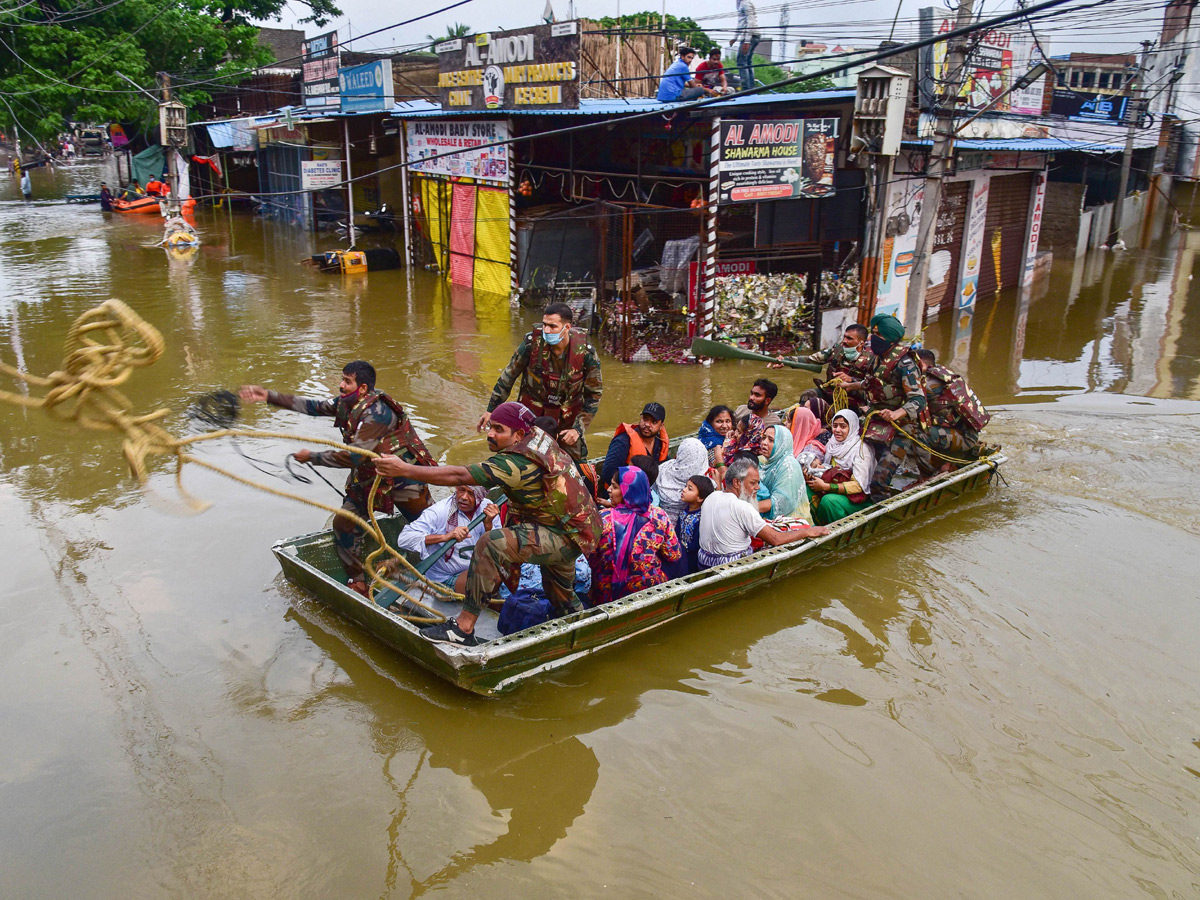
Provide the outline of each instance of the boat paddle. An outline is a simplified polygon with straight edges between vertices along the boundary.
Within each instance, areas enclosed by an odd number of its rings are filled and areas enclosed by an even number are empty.
[[[700,338],[695,338],[690,349],[693,356],[700,357],[746,359],[781,364],[787,367],[822,373],[824,367],[818,364],[806,362],[785,358],[779,358],[738,347],[727,343]]]
[[[426,548],[432,551],[416,565],[415,569],[421,576],[425,576],[429,569],[451,549],[458,544],[459,540],[451,540],[434,545],[430,545]],[[384,608],[390,608],[399,598],[394,590],[384,587],[374,597],[376,604]],[[467,528],[468,533],[486,518],[486,514],[482,512],[468,523]],[[507,499],[502,496],[493,502],[490,498],[487,502],[498,506]],[[402,574],[391,580],[397,580],[403,577]]]

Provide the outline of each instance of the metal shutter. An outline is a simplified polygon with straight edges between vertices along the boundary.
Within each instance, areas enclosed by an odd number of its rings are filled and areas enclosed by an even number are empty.
[[[933,253],[946,252],[950,253],[949,266],[941,283],[929,286],[926,295],[926,314],[952,309],[957,294],[959,266],[962,251],[966,213],[969,202],[971,184],[967,181],[944,184],[935,229]]]
[[[1027,225],[1034,173],[1023,173],[991,178],[989,188],[983,247],[983,257],[980,264],[979,298],[994,296],[997,290],[997,275],[994,251],[995,241],[1000,240],[1000,289],[1017,287],[1021,277]]]

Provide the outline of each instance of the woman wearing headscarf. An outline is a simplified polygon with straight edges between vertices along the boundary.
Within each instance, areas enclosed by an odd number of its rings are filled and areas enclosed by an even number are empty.
[[[601,512],[602,534],[598,548],[589,559],[593,575],[592,601],[594,605],[611,601],[667,581],[662,564],[677,562],[682,554],[671,519],[662,510],[651,506],[649,482],[644,472],[637,467],[626,466],[619,469],[608,489],[612,507]]]
[[[765,431],[763,447],[766,462],[760,467],[759,512],[765,518],[797,517],[812,522],[807,491],[800,465],[792,454],[792,435],[785,426],[775,425]]]
[[[820,437],[825,429],[821,421],[805,404],[796,408],[792,415],[789,439],[792,454],[803,467],[823,457],[826,448]]]
[[[818,497],[815,518],[816,524],[827,525],[871,505],[866,493],[874,473],[875,451],[871,444],[861,441],[859,415],[852,410],[844,409],[836,413],[831,424],[833,435],[829,441],[822,461],[826,468],[820,476],[812,475],[807,482],[809,490]]]
[[[655,487],[659,499],[657,505],[674,520],[685,510],[682,494],[689,478],[695,475],[703,475],[708,469],[708,453],[701,441],[696,438],[685,438],[678,446],[674,458],[665,462],[660,466]]]

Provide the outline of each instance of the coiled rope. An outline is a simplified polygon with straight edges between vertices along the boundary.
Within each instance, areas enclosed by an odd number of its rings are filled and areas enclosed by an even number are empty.
[[[439,623],[447,618],[383,576],[374,563],[385,552],[429,591],[450,600],[463,600],[463,596],[435,581],[430,580],[389,543],[377,521],[374,506],[381,479],[377,475],[368,496],[366,519],[348,510],[256,482],[186,452],[192,445],[227,438],[262,438],[320,444],[375,459],[379,454],[327,439],[307,438],[285,433],[226,427],[204,434],[177,439],[157,423],[170,413],[166,408],[135,416],[132,402],[119,389],[137,369],[150,366],[162,356],[166,346],[160,332],[120,300],[111,299],[83,313],[69,328],[61,368],[45,377],[28,374],[0,361],[0,371],[34,387],[47,388],[43,396],[29,396],[0,390],[0,401],[27,408],[40,409],[63,421],[70,421],[90,430],[122,432],[122,451],[132,474],[143,487],[148,485],[150,459],[160,456],[174,456],[176,488],[189,507],[200,513],[211,505],[196,499],[182,485],[184,465],[195,464],[243,485],[285,499],[296,501],[351,520],[380,545],[363,562],[371,584],[388,588],[428,615],[401,616],[415,623]],[[229,399],[219,397],[198,415],[214,423],[231,423]]]

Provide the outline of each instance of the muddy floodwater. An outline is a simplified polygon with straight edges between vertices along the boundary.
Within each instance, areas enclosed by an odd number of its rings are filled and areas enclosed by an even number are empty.
[[[622,644],[494,699],[475,698],[435,680],[285,582],[269,549],[274,540],[323,527],[324,513],[191,469],[185,484],[210,510],[186,515],[166,466],[155,467],[151,493],[135,488],[114,434],[79,430],[36,411],[0,407],[0,898],[225,898],[592,897],[637,898],[1191,898],[1200,896],[1200,329],[1199,233],[1179,230],[1149,249],[1056,262],[1049,280],[1024,297],[1012,289],[977,310],[965,368],[985,402],[999,409],[989,434],[1009,455],[1005,481],[811,572]],[[169,429],[184,435],[191,397],[248,382],[327,397],[345,360],[373,359],[381,386],[408,405],[433,454],[451,463],[479,459],[487,449],[473,428],[497,374],[536,313],[448,288],[432,273],[379,272],[354,281],[308,271],[297,260],[335,242],[220,210],[197,217],[204,244],[190,261],[168,261],[155,217],[110,217],[54,198],[95,189],[106,169],[92,162],[32,176],[36,201],[26,205],[9,178],[0,177],[0,360],[43,375],[58,367],[69,323],[100,300],[119,296],[164,333],[166,355],[127,384],[137,411],[170,408]],[[673,433],[690,431],[713,402],[742,402],[759,364],[625,365],[604,357],[605,395],[590,438],[594,452],[650,399],[664,403]],[[258,428],[336,438],[329,423],[259,406],[245,420]],[[212,445],[203,457],[277,487],[231,445]],[[243,453],[278,464],[297,444],[243,440]],[[950,357],[950,324],[935,323],[926,342]],[[782,394],[794,398],[812,376],[777,372]],[[337,498],[321,483],[300,489],[327,503]]]

